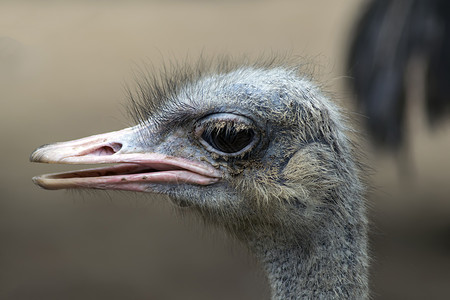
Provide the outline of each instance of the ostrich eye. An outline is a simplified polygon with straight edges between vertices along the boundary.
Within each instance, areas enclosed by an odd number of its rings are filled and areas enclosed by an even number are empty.
[[[201,121],[196,131],[200,142],[209,150],[222,155],[231,156],[239,155],[251,149],[255,145],[258,140],[258,137],[251,121],[244,117],[231,114],[217,114],[209,116]]]
[[[232,124],[227,124],[223,127],[219,128],[214,128],[211,130],[205,130],[202,135],[202,139],[214,148],[219,151],[230,154],[238,152],[242,150],[250,144],[253,140],[255,134],[253,130],[248,128],[244,129],[239,129],[235,128]]]

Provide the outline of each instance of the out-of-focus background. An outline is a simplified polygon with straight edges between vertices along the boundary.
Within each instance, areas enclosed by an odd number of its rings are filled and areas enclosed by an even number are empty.
[[[158,68],[165,60],[222,54],[258,56],[262,53],[293,53],[317,64],[316,79],[324,83],[341,104],[354,111],[353,93],[348,89],[346,57],[354,24],[366,2],[357,0],[327,1],[257,1],[154,1],[1,1],[0,6],[0,128],[1,147],[0,214],[0,299],[268,299],[268,290],[263,274],[243,249],[219,233],[201,229],[201,225],[188,217],[181,221],[168,201],[154,196],[122,193],[46,191],[32,185],[31,177],[38,174],[66,170],[64,166],[30,164],[27,159],[31,151],[42,144],[72,139],[122,128],[131,124],[125,113],[126,98],[123,86],[133,82],[133,69],[146,60]],[[415,103],[408,111],[408,149],[393,155],[376,151],[369,143],[362,143],[373,170],[370,178],[371,251],[373,255],[371,277],[373,299],[449,299],[450,290],[450,122],[445,120],[433,131],[428,129],[420,104]],[[398,161],[407,161],[408,169],[400,167]],[[355,119],[365,118],[355,112]]]

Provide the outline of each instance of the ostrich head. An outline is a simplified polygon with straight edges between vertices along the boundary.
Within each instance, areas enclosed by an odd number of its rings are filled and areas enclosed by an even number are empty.
[[[138,93],[131,93],[133,114],[138,122],[136,126],[119,131],[97,135],[73,141],[41,146],[31,156],[31,162],[78,164],[116,164],[107,167],[39,176],[33,179],[36,184],[48,189],[65,189],[80,188],[122,190],[167,194],[177,205],[191,209],[208,222],[224,228],[248,245],[265,267],[271,282],[274,298],[287,299],[308,289],[311,296],[345,295],[366,297],[367,292],[365,231],[366,221],[357,168],[339,111],[307,80],[300,76],[295,68],[268,65],[225,67],[215,68],[183,68],[170,75],[147,77],[140,81]],[[297,270],[288,276],[281,271],[285,268]],[[326,257],[329,251],[336,251],[335,257]],[[355,281],[363,283],[357,289]]]

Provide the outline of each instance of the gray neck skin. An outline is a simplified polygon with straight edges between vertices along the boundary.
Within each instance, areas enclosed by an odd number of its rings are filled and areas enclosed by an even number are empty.
[[[249,246],[262,263],[267,275],[271,287],[273,300],[290,299],[368,299],[368,281],[367,277],[368,269],[366,242],[366,228],[365,224],[350,225],[335,227],[336,223],[330,222],[330,228],[323,227],[314,233],[309,242],[299,238],[297,242],[289,243],[280,239],[279,235],[267,236],[259,236],[249,241]]]

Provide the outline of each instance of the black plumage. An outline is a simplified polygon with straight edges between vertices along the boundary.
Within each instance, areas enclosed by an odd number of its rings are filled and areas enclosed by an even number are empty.
[[[448,83],[450,79],[450,3],[445,0],[400,0],[396,1],[382,0],[372,0],[366,7],[360,19],[356,24],[347,62],[358,104],[362,112],[367,118],[367,127],[376,144],[397,149],[401,146],[404,140],[406,128],[405,123],[406,105],[409,93],[408,72],[423,72],[419,78],[423,78],[424,93],[426,114],[430,124],[434,124],[448,114],[450,107],[450,87]],[[419,69],[410,68],[412,62],[418,59],[424,63],[425,68]]]

